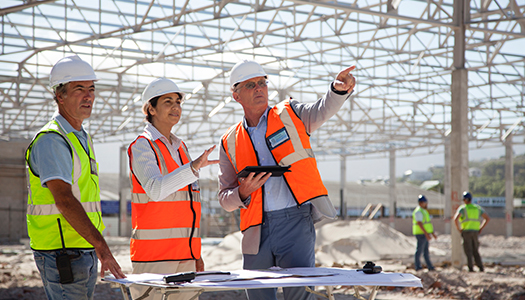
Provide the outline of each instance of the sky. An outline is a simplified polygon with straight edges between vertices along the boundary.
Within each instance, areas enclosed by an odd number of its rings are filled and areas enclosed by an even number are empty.
[[[363,179],[377,179],[381,178],[385,179],[389,177],[389,160],[388,156],[381,158],[364,158],[360,156],[348,157],[346,165],[347,173],[346,178],[347,182],[355,181]],[[398,157],[396,160],[396,177],[401,177],[405,171],[409,170],[418,171],[425,171],[432,166],[444,166],[444,153],[438,149],[434,154],[416,154],[409,157]],[[119,173],[119,150],[122,144],[120,143],[105,143],[103,144],[95,144],[95,150],[99,167],[101,173]],[[329,161],[318,159],[318,166],[324,181],[340,181],[340,165],[338,160]],[[505,148],[503,146],[492,148],[476,149],[469,151],[469,161],[475,161],[498,158],[505,155]],[[218,168],[215,166],[211,166],[201,171],[201,177],[206,177],[211,178],[216,177]],[[517,155],[525,153],[525,145],[514,145],[514,154]],[[211,159],[218,159],[218,150],[216,149],[210,156]],[[201,154],[192,152],[190,148],[190,154],[193,158],[197,158]]]

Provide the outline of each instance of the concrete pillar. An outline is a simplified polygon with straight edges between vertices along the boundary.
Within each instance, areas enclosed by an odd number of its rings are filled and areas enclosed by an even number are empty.
[[[389,216],[389,223],[390,227],[395,228],[396,205],[397,200],[396,187],[396,178],[395,174],[396,168],[396,163],[395,165],[396,159],[395,150],[391,149],[389,153],[389,197],[390,201],[389,210],[390,211]]]
[[[509,134],[505,140],[505,193],[506,203],[505,207],[506,223],[506,238],[511,237],[513,234],[512,226],[513,214],[514,187],[514,179],[513,172],[514,174],[513,159],[513,151],[512,134]]]
[[[131,232],[131,228],[128,228],[129,219],[127,212],[127,199],[130,198],[131,191],[130,190],[130,186],[128,174],[128,164],[127,147],[124,145],[120,147],[120,152],[119,159],[120,157],[119,170],[119,200],[120,204],[119,223],[119,236],[130,236]]]
[[[25,151],[31,140],[21,140],[0,141],[0,238],[0,244],[18,244],[22,238],[27,238],[27,232],[26,213],[28,197],[28,182],[25,161]]]
[[[346,183],[346,157],[345,155],[341,155],[340,160],[340,210],[340,217],[343,221],[345,219],[347,214],[346,207],[346,203],[344,199],[344,191]]]
[[[454,22],[458,27],[454,31],[454,36],[455,42],[453,54],[454,61],[451,81],[451,179],[451,208],[454,213],[461,203],[462,192],[468,190],[468,118],[468,70],[465,69],[465,24],[469,19],[469,15],[470,1],[454,0]],[[460,234],[455,228],[451,231],[452,249],[451,258],[452,266],[459,269],[462,267],[463,253]]]
[[[444,188],[444,195],[445,199],[444,204],[444,228],[445,234],[451,234],[451,216],[455,213],[451,209],[451,200],[450,202],[451,196],[451,154],[450,137],[447,136],[445,140],[445,151],[444,182],[443,181]]]

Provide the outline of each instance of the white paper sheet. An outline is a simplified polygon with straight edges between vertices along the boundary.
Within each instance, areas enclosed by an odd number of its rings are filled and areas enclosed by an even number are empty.
[[[360,271],[346,269],[332,268],[289,268],[287,269],[257,270],[239,270],[229,271],[231,274],[210,274],[206,275],[202,274],[198,275],[193,281],[184,283],[173,283],[167,284],[163,282],[163,277],[167,275],[145,273],[143,274],[130,274],[126,279],[116,279],[112,276],[106,276],[104,280],[115,282],[126,285],[137,284],[147,285],[160,287],[187,288],[237,289],[256,288],[284,287],[295,286],[334,286],[339,285],[386,286],[413,287],[422,287],[421,280],[412,274],[383,272],[378,274],[365,274]]]

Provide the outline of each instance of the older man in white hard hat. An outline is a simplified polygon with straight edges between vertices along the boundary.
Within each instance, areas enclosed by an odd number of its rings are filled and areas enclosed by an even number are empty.
[[[241,217],[240,228],[243,234],[242,245],[244,269],[264,269],[276,266],[285,268],[294,267],[315,267],[315,232],[314,223],[325,217],[336,218],[336,213],[321,179],[310,143],[310,135],[338,111],[355,88],[355,79],[350,73],[355,67],[350,67],[341,71],[330,85],[325,95],[314,103],[306,104],[292,99],[283,101],[271,108],[268,103],[268,76],[261,66],[255,61],[244,60],[238,63],[232,68],[230,80],[233,98],[242,105],[244,112],[244,120],[233,126],[223,135],[219,157],[220,161],[219,179],[220,183],[219,200],[223,208],[228,211],[240,210]],[[312,299],[312,295],[307,292],[303,286],[294,288],[284,288],[284,299]],[[250,300],[259,299],[276,299],[276,289],[251,289],[246,291]],[[251,172],[245,177],[239,178],[238,174],[246,167],[256,167],[261,172]],[[287,172],[280,170],[276,166],[289,167]]]
[[[98,260],[101,260],[101,278],[108,269],[117,279],[125,277],[102,235],[104,227],[101,216],[100,193],[98,181],[98,169],[91,138],[82,126],[82,122],[91,115],[94,98],[96,76],[92,67],[77,56],[70,56],[59,60],[51,70],[50,83],[59,110],[52,118],[34,137],[26,152],[26,159],[29,178],[29,190],[27,214],[28,233],[36,264],[39,270],[48,299],[92,299],[96,282]]]

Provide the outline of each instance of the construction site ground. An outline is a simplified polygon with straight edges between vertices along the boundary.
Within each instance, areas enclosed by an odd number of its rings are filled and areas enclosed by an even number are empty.
[[[486,235],[480,235],[480,251],[485,267],[485,272],[468,272],[466,265],[461,269],[453,268],[450,263],[451,251],[451,235],[439,234],[437,240],[431,240],[431,259],[436,267],[435,271],[422,270],[414,271],[413,255],[415,248],[415,237],[407,236],[377,221],[338,221],[317,226],[316,261],[317,266],[356,269],[362,267],[365,261],[370,260],[382,267],[384,272],[412,273],[421,279],[424,288],[380,287],[376,299],[381,300],[452,299],[499,300],[525,300],[525,237],[509,237]],[[29,299],[33,300],[46,299],[45,293],[27,241],[22,244],[14,245],[0,245],[0,300],[17,299]],[[202,253],[207,270],[230,270],[242,268],[242,257],[239,247],[241,233],[237,232],[220,239],[204,239]],[[125,273],[131,273],[131,264],[129,256],[129,238],[121,237],[106,237],[111,249]],[[124,299],[118,286],[99,280],[95,292],[95,299]],[[372,287],[337,286],[334,291],[336,299],[345,300],[358,299],[355,295],[356,287],[361,296],[368,298]],[[247,299],[244,290],[218,292],[207,292],[200,295],[199,299],[206,300]],[[282,291],[278,289],[278,299],[283,299]],[[324,292],[323,287],[318,287],[317,291]],[[318,300],[324,298],[316,296]]]

